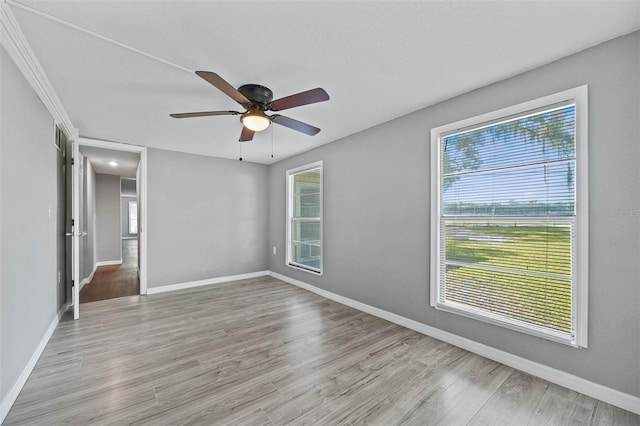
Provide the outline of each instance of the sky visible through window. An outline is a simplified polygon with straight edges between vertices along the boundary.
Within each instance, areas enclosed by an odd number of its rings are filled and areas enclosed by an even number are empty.
[[[444,214],[485,214],[491,206],[494,215],[509,214],[513,207],[528,208],[528,213],[533,215],[560,214],[575,214],[575,104],[548,111],[446,137],[443,144],[443,194]]]

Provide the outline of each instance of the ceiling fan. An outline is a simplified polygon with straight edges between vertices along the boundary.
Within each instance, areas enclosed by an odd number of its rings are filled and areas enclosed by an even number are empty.
[[[239,115],[243,126],[239,141],[244,142],[252,140],[255,133],[266,129],[272,122],[311,136],[317,134],[321,129],[305,123],[279,114],[267,115],[264,111],[279,111],[300,106],[329,100],[329,96],[323,88],[316,88],[274,100],[272,91],[267,87],[256,84],[246,84],[236,89],[216,73],[205,71],[195,71],[196,74],[240,104],[246,112],[232,111],[212,111],[170,114],[174,118],[187,118],[209,116],[232,115]]]

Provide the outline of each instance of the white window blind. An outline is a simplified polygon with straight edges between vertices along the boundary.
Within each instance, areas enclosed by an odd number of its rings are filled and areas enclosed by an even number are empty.
[[[437,136],[438,164],[436,235],[438,239],[436,262],[437,274],[432,302],[434,306],[576,345],[577,310],[576,167],[576,100],[562,102],[454,130],[442,132]]]
[[[320,162],[292,170],[287,172],[287,209],[288,213],[287,232],[287,265],[318,274],[322,273],[322,163]]]

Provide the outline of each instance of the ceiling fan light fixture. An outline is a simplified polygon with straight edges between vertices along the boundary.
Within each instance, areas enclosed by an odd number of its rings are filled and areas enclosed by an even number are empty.
[[[263,113],[259,112],[249,111],[241,116],[240,120],[245,127],[250,130],[256,132],[264,130],[269,127],[271,122],[270,118]]]

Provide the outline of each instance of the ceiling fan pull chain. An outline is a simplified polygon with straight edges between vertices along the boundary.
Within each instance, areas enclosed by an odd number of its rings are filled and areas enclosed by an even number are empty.
[[[242,161],[243,160],[242,155],[242,145],[240,142],[239,147],[240,152],[239,161]]]
[[[272,126],[271,131],[271,158],[274,158],[273,149],[274,132],[274,128]]]

